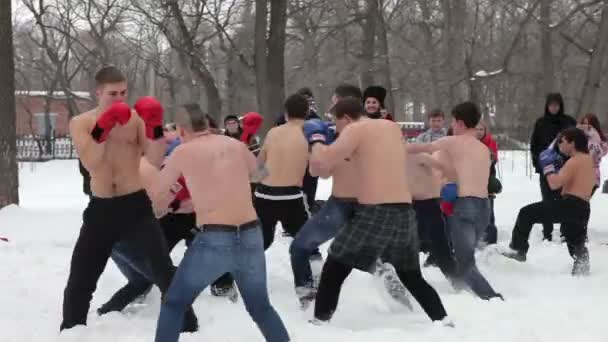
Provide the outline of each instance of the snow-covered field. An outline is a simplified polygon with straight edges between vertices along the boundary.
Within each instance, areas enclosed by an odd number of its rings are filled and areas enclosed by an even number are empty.
[[[495,288],[505,296],[506,302],[484,302],[465,292],[455,293],[437,269],[424,269],[425,276],[438,291],[457,328],[453,329],[433,325],[417,305],[414,312],[406,312],[392,307],[381,297],[369,275],[355,272],[345,283],[338,310],[329,326],[313,326],[306,322],[312,317],[312,308],[305,312],[300,311],[294,295],[292,275],[288,257],[288,240],[280,237],[267,254],[271,300],[286,324],[293,341],[452,341],[506,341],[510,342],[557,341],[608,341],[607,317],[608,301],[608,247],[602,244],[608,242],[608,196],[599,193],[592,200],[592,217],[589,227],[592,276],[584,279],[575,279],[570,276],[571,261],[564,245],[541,242],[540,225],[533,231],[528,263],[520,264],[497,255],[496,248],[490,247],[478,254],[479,267]],[[0,342],[44,342],[48,341],[127,342],[152,341],[159,309],[159,294],[156,289],[147,297],[145,304],[129,307],[125,313],[98,317],[92,312],[124,283],[124,279],[111,262],[100,280],[92,302],[88,327],[76,328],[59,336],[58,331],[63,293],[72,249],[81,224],[81,212],[87,202],[81,191],[82,181],[75,161],[54,161],[42,164],[22,164],[20,171],[21,207],[7,207],[0,211],[0,234],[9,237],[10,243],[0,242]],[[200,332],[182,337],[181,341],[263,341],[262,337],[244,309],[242,302],[231,304],[222,299],[211,297],[207,291],[199,297],[194,306],[201,324]],[[505,190],[495,202],[500,245],[506,245],[519,208],[540,198],[537,176],[527,177],[525,170],[525,153],[501,152],[501,173]],[[321,182],[318,198],[326,198],[330,190],[330,182]],[[179,245],[173,252],[174,262],[179,262],[185,246]],[[607,163],[603,173],[608,174]]]

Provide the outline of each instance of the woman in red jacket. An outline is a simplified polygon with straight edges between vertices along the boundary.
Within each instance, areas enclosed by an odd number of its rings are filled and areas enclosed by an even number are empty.
[[[490,221],[488,226],[486,229],[486,234],[484,240],[487,244],[497,244],[497,228],[495,224],[494,205],[494,200],[497,194],[501,192],[502,186],[496,175],[496,166],[498,159],[498,153],[497,144],[488,130],[486,124],[481,120],[477,127],[477,138],[488,147],[491,153],[491,164],[490,175],[488,183],[488,191],[490,202]]]

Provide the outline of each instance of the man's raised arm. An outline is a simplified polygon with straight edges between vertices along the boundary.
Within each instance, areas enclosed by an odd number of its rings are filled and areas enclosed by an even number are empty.
[[[91,172],[98,168],[103,159],[105,148],[105,143],[112,129],[118,124],[123,125],[127,123],[131,116],[131,109],[124,103],[120,102],[116,102],[109,107],[106,111],[100,114],[95,123],[94,127],[90,129],[85,116],[77,116],[70,121],[69,129],[80,159],[87,170]]]
[[[137,113],[143,121],[139,129],[139,140],[142,146],[146,159],[154,166],[159,167],[163,162],[167,147],[162,128],[163,120],[163,108],[159,101],[152,97],[147,96],[138,99],[134,107]]]

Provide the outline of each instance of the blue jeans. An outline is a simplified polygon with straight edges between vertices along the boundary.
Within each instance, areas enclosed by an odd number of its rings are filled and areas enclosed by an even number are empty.
[[[103,314],[116,311],[121,311],[138,297],[147,294],[150,290],[152,286],[152,277],[150,265],[146,263],[145,259],[140,256],[136,253],[125,242],[121,241],[114,245],[111,256],[112,259],[121,273],[125,276],[128,281],[126,285],[116,292],[109,301],[102,305],[98,310],[98,314]]]
[[[456,282],[460,282],[465,284],[478,296],[483,299],[488,299],[501,296],[494,291],[494,290],[477,268],[475,258],[475,249],[480,240],[484,237],[489,221],[489,200],[480,198],[470,197],[463,197],[457,199],[454,205],[453,215],[448,217],[448,226],[452,236],[452,240],[455,256],[457,263]]]
[[[308,287],[312,286],[313,279],[309,259],[317,250],[320,245],[335,237],[338,231],[341,227],[352,215],[356,201],[348,199],[339,199],[331,196],[320,210],[300,229],[290,247],[291,263],[294,276],[295,287]]]
[[[217,225],[207,225],[202,227],[203,231],[197,234],[180,264],[162,304],[156,332],[155,342],[175,342],[179,340],[179,335],[186,309],[206,287],[223,274],[229,272],[234,276],[244,302],[246,309],[264,336],[266,341],[275,342],[282,342],[289,341],[289,336],[283,323],[268,298],[266,266],[261,226],[257,222],[254,228],[238,231],[236,227],[229,227]]]

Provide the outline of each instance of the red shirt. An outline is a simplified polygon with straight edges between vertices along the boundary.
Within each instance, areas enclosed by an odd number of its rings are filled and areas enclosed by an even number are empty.
[[[481,140],[492,152],[497,162],[498,158],[498,155],[497,144],[490,133],[487,133]]]

